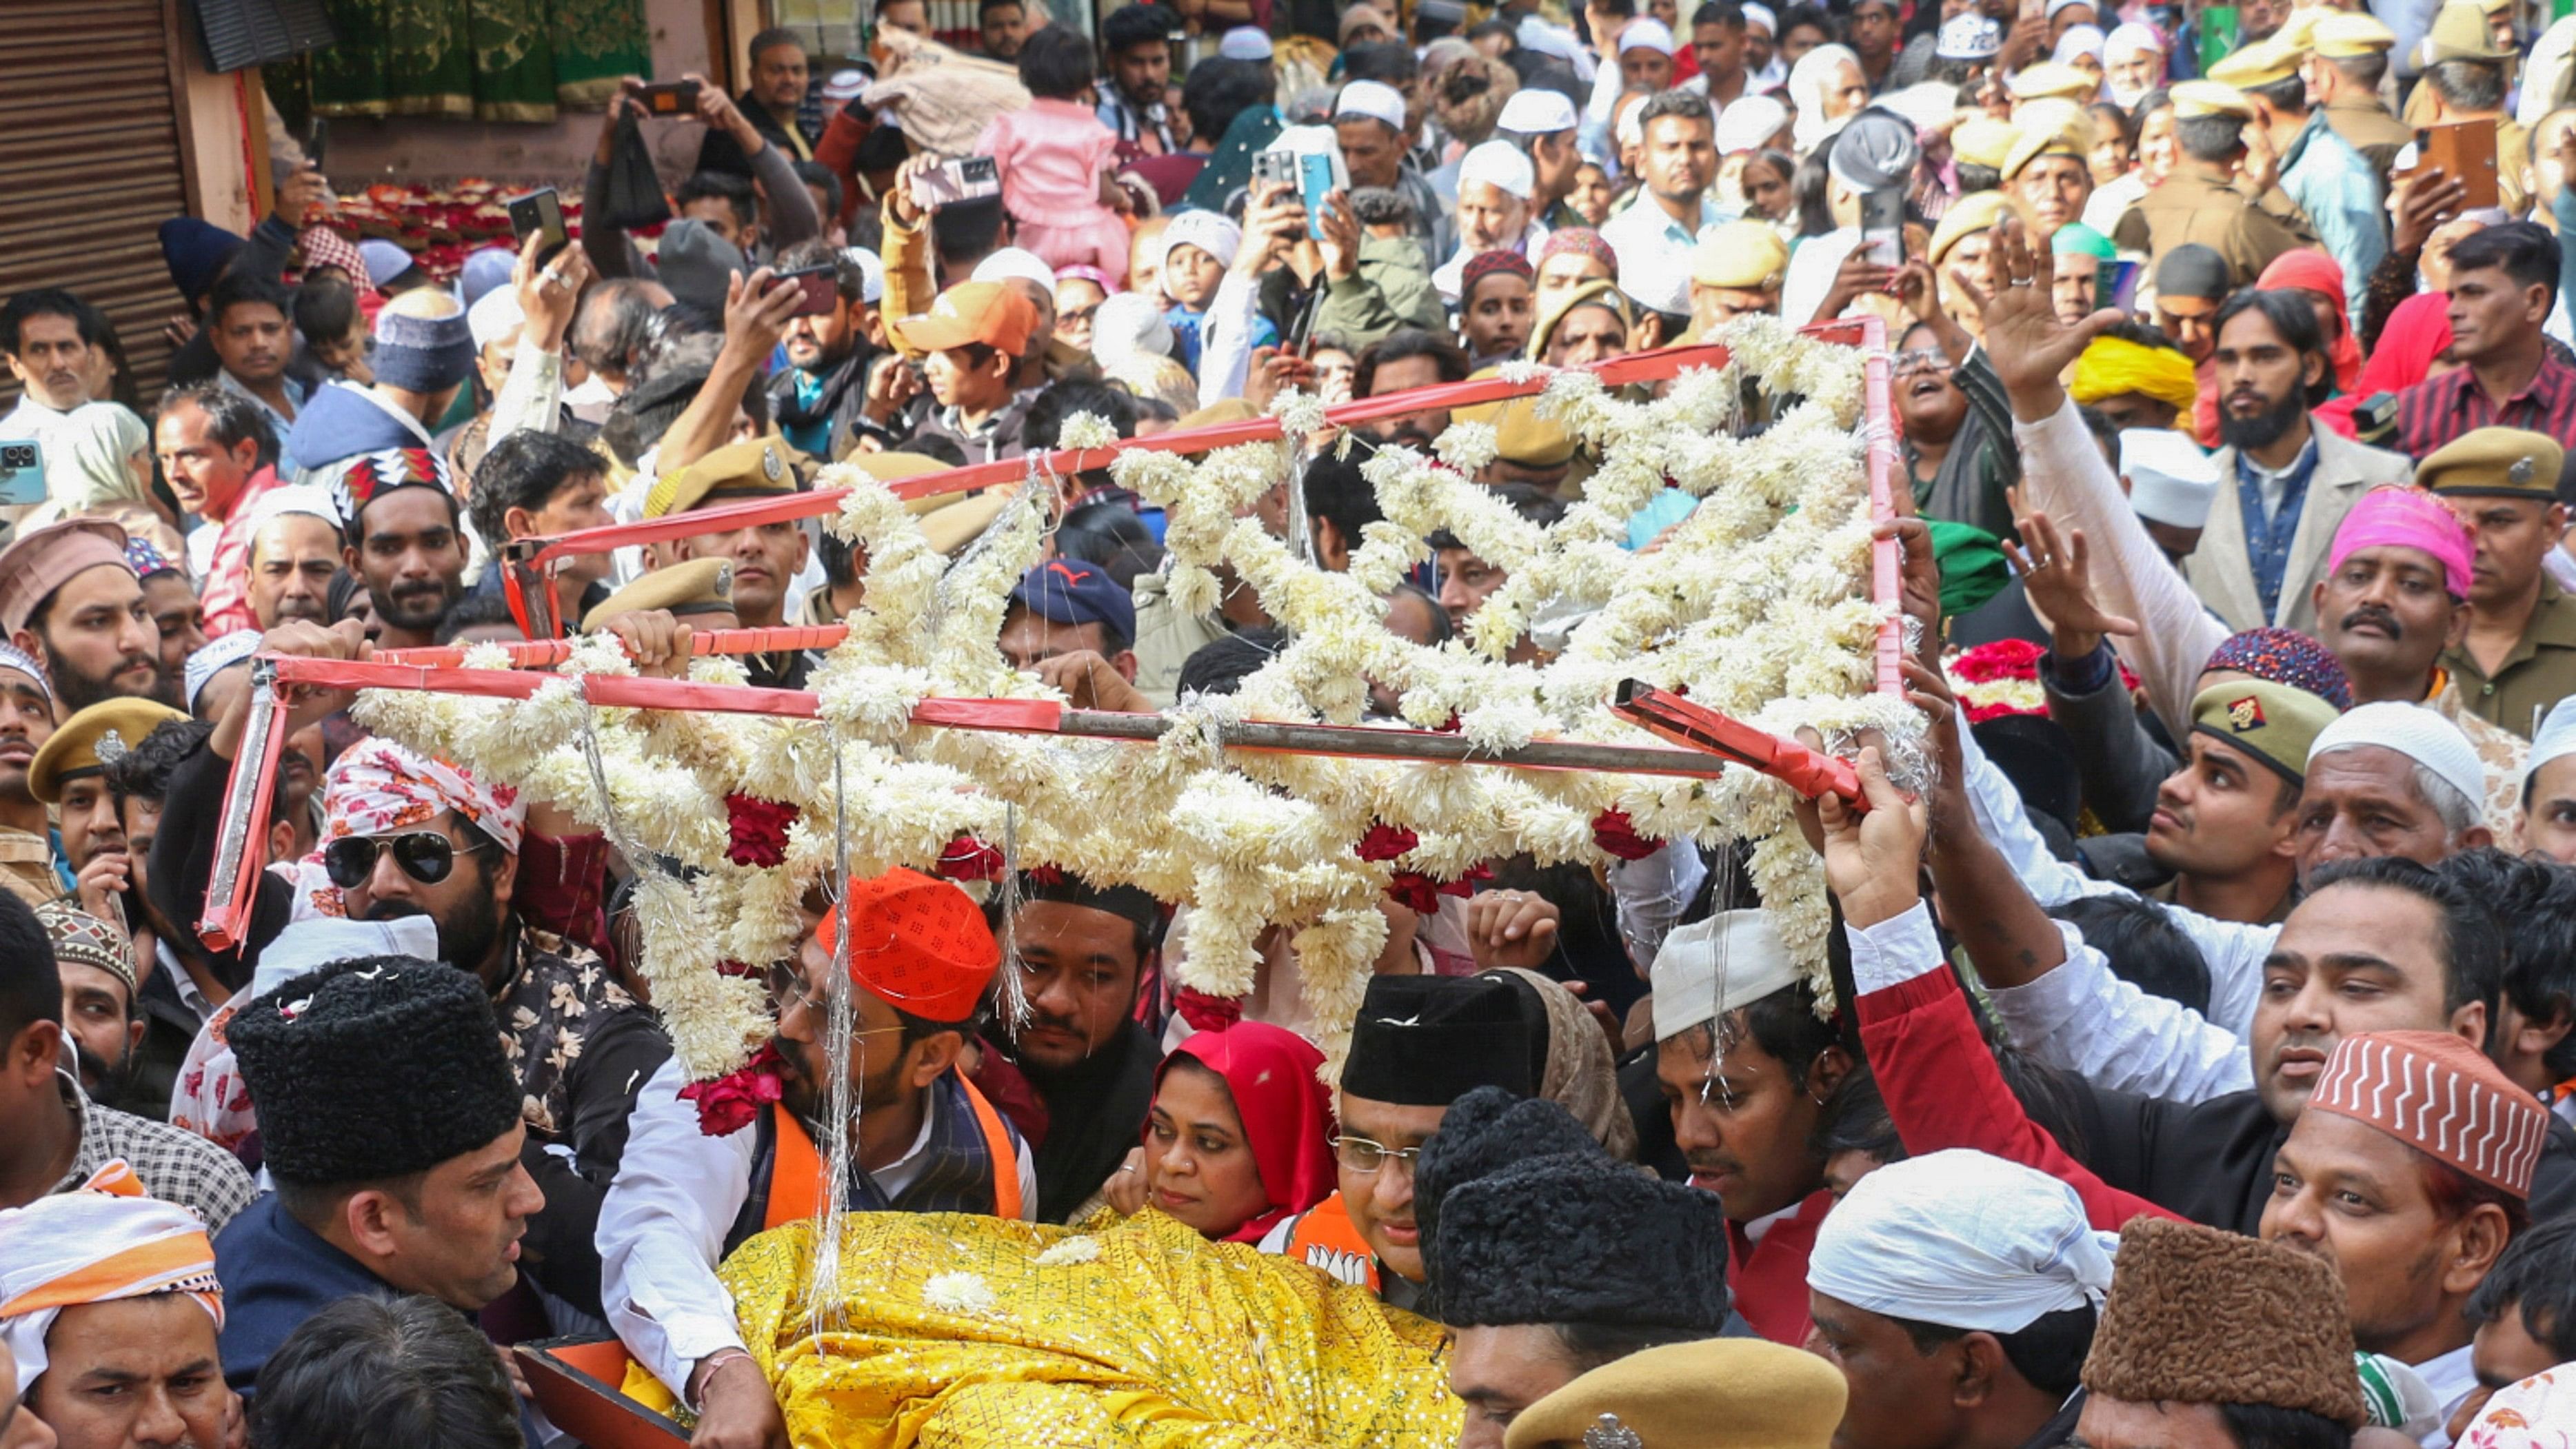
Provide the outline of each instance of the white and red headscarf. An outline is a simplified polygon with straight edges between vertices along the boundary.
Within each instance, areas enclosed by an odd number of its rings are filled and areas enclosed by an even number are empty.
[[[325,783],[323,844],[351,835],[382,835],[417,827],[451,809],[514,854],[520,849],[527,807],[515,787],[487,784],[460,767],[413,751],[382,737],[371,737],[345,750],[334,764]]]
[[[51,1195],[17,1209],[0,1211],[0,1336],[17,1362],[20,1384],[31,1383],[46,1370],[46,1335],[62,1309],[168,1292],[185,1293],[198,1302],[221,1330],[224,1314],[211,1243],[202,1222],[185,1208],[143,1195],[131,1172],[101,1171],[94,1189]]]

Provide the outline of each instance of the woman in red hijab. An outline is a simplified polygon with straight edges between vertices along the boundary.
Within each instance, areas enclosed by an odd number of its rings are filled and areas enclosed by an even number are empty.
[[[1140,1154],[1113,1176],[1106,1196],[1122,1210],[1149,1204],[1218,1241],[1254,1243],[1281,1220],[1318,1204],[1334,1190],[1336,1179],[1329,1139],[1334,1131],[1330,1092],[1317,1077],[1323,1054],[1295,1033],[1263,1022],[1240,1021],[1224,1029],[1192,1034],[1161,1064]]]
[[[2282,253],[2258,276],[2257,291],[2294,290],[2309,294],[2321,331],[2327,339],[2337,393],[2351,393],[2356,389],[2362,368],[2362,354],[2348,319],[2344,271],[2338,262],[2321,250],[2302,248]]]
[[[2392,311],[2377,343],[2361,370],[2355,386],[2313,411],[2313,416],[2344,436],[2355,437],[2357,429],[2352,414],[2355,407],[2375,397],[2398,392],[2426,379],[2454,340],[2448,317],[2448,295],[2441,292],[2427,292],[2408,297]]]

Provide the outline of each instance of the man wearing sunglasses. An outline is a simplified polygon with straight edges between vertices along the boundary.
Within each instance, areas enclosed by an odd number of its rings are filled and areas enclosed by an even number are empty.
[[[688,1077],[675,1060],[653,1075],[635,1107],[630,1146],[598,1221],[607,1317],[631,1354],[701,1416],[695,1444],[786,1449],[785,1425],[770,1384],[746,1350],[730,1296],[715,1274],[721,1258],[756,1233],[821,1214],[829,1193],[833,1139],[827,1041],[833,1030],[834,995],[845,993],[851,1033],[848,1085],[858,1108],[846,1127],[852,1149],[846,1204],[853,1211],[956,1212],[1034,1219],[1040,1191],[1032,1150],[966,1078],[960,1060],[1001,957],[979,906],[949,882],[898,868],[878,877],[852,880],[841,903],[810,902],[798,956],[767,971],[778,1027],[769,1048],[781,1095],[769,1108],[733,1112],[719,1098],[687,1099]]]
[[[530,1280],[545,1297],[594,1317],[599,1314],[599,1259],[592,1240],[600,1203],[622,1153],[636,1090],[669,1055],[670,1047],[653,1017],[622,990],[597,955],[531,925],[519,907],[535,883],[521,875],[527,808],[516,792],[376,737],[343,750],[325,780],[322,862],[261,872],[240,953],[215,953],[217,967],[247,977],[262,950],[291,919],[336,912],[366,922],[424,916],[436,925],[441,960],[475,977],[492,1003],[528,1125],[524,1164],[548,1201],[531,1220],[523,1252]],[[172,767],[146,888],[164,919],[192,924],[200,919],[228,774],[247,725],[250,690],[232,701],[204,744]],[[291,620],[262,638],[263,651],[333,660],[362,658],[367,642],[353,623],[327,629]],[[346,694],[297,692],[280,712],[277,729],[293,734],[348,703]],[[639,642],[629,647],[647,667],[661,667],[674,633],[666,623],[657,650]]]
[[[1498,976],[1372,976],[1353,1028],[1336,1101],[1336,1193],[1314,1208],[1277,1226],[1260,1244],[1262,1251],[1286,1254],[1350,1283],[1365,1285],[1398,1308],[1419,1309],[1426,1273],[1415,1207],[1415,1164],[1455,1100],[1478,1087],[1499,1086],[1521,1096],[1535,1095],[1540,1084],[1532,1068],[1547,1051],[1544,1011],[1513,978]]]

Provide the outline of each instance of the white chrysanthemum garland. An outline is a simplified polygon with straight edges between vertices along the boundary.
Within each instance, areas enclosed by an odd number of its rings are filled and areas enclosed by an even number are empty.
[[[1306,1002],[1334,1062],[1388,929],[1377,904],[1398,871],[1451,880],[1493,856],[1599,861],[1593,822],[1617,809],[1646,837],[1756,842],[1750,872],[1820,993],[1829,998],[1821,864],[1792,831],[1787,787],[1742,769],[1708,780],[1502,770],[1295,755],[1222,755],[1211,735],[1232,719],[1357,722],[1372,679],[1401,691],[1406,718],[1499,750],[1540,738],[1645,741],[1605,706],[1620,679],[1643,678],[1783,735],[1808,724],[1839,745],[1865,726],[1910,739],[1920,721],[1898,701],[1868,693],[1881,608],[1861,595],[1869,540],[1860,353],[1753,319],[1729,328],[1730,366],[1686,372],[1652,402],[1606,393],[1589,373],[1555,374],[1539,406],[1604,460],[1563,522],[1541,531],[1451,467],[1397,448],[1365,465],[1388,521],[1368,527],[1346,574],[1320,572],[1252,516],[1322,422],[1312,398],[1281,400],[1287,442],[1226,448],[1200,459],[1128,450],[1111,467],[1116,480],[1166,509],[1170,599],[1179,609],[1214,609],[1221,567],[1250,587],[1294,641],[1230,698],[1187,702],[1154,747],[913,727],[910,711],[926,697],[1059,697],[1006,665],[995,644],[1009,588],[1044,550],[1043,479],[1020,492],[962,561],[949,568],[898,499],[856,468],[826,469],[824,484],[850,490],[832,526],[868,558],[866,600],[812,682],[823,722],[587,707],[577,677],[633,672],[612,643],[583,642],[554,682],[523,703],[370,691],[360,717],[376,729],[606,824],[584,742],[599,752],[617,825],[629,839],[698,873],[644,896],[644,971],[693,1079],[736,1069],[768,1034],[755,985],[712,967],[791,956],[800,928],[796,905],[845,844],[854,874],[932,863],[961,834],[997,843],[1013,806],[1019,857],[1194,908],[1182,983],[1224,997],[1251,989],[1266,926],[1290,927]],[[1427,649],[1386,632],[1382,599],[1442,528],[1510,574],[1458,641]],[[727,796],[796,806],[779,866],[744,867],[727,855]],[[1626,520],[1668,484],[1705,500],[1654,553],[1622,549]],[[1801,397],[1753,439],[1734,434],[1745,382]],[[1507,661],[1532,618],[1572,615],[1570,632],[1545,666]],[[1468,466],[1493,452],[1491,427],[1452,423],[1438,451]],[[1380,823],[1414,839],[1395,860],[1361,860],[1353,846]],[[847,808],[845,842],[833,830],[835,739]],[[1067,445],[1099,446],[1106,431],[1074,419]],[[694,677],[739,680],[729,661],[706,660]]]

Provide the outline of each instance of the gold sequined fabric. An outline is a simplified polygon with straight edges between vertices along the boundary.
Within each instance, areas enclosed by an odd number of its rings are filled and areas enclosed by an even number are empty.
[[[1445,1449],[1457,1440],[1463,1408],[1447,1391],[1439,1327],[1299,1264],[1237,1244],[1210,1243],[1178,1221],[1151,1211],[1086,1232],[961,1214],[852,1214],[846,1222],[838,1296],[821,1307],[838,1321],[816,1329],[809,1291],[815,1224],[796,1223],[749,1240],[722,1266],[749,1346],[776,1387],[793,1443],[818,1449],[1086,1449],[1090,1446],[1190,1446],[1194,1449]]]

